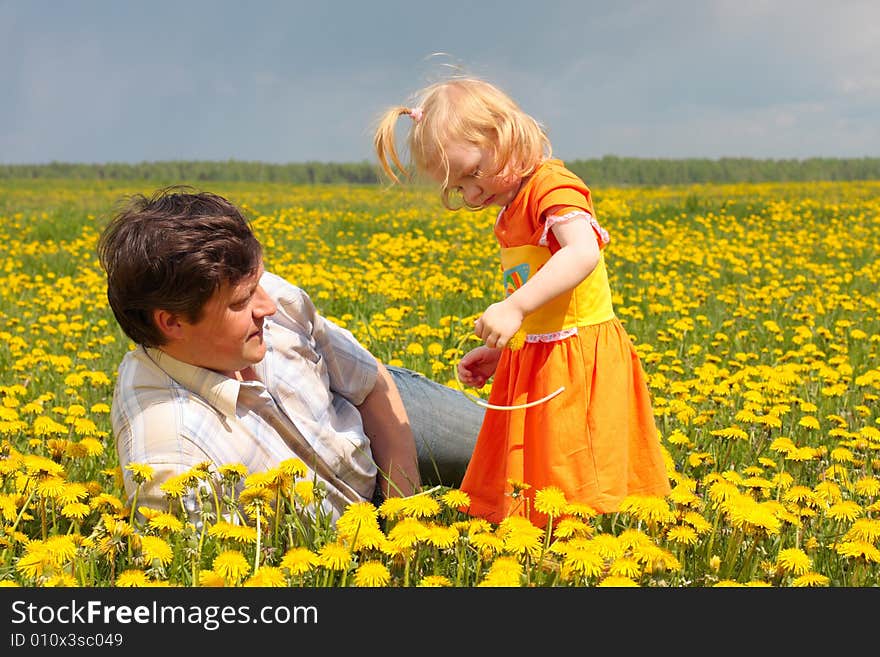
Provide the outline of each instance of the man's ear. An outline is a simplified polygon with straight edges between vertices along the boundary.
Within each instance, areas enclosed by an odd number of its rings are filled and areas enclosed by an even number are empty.
[[[174,341],[182,337],[182,331],[183,327],[181,323],[179,315],[163,309],[155,309],[153,312],[153,320],[156,326],[163,335],[170,341]]]

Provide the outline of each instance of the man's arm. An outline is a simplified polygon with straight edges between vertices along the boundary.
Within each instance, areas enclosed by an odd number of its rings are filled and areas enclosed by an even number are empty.
[[[401,397],[389,372],[378,360],[378,374],[375,386],[358,408],[361,414],[365,432],[369,439],[373,457],[380,471],[380,484],[382,492],[385,496],[407,496],[417,492],[421,486],[416,448],[412,431]]]

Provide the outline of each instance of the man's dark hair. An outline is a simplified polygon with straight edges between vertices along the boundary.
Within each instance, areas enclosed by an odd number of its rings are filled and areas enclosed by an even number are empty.
[[[107,296],[114,315],[126,335],[138,344],[156,347],[167,341],[153,321],[153,311],[160,309],[181,315],[189,322],[200,321],[206,301],[225,283],[234,285],[257,271],[261,261],[262,249],[242,212],[225,198],[208,192],[198,192],[187,186],[173,186],[159,190],[149,198],[142,194],[132,195],[105,227],[98,241],[98,253],[101,265],[107,275]]]

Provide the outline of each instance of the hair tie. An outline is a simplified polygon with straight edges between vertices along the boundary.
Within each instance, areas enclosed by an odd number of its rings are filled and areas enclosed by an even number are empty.
[[[418,123],[422,120],[423,116],[423,109],[420,107],[413,107],[407,109],[407,113],[412,119],[414,123]]]

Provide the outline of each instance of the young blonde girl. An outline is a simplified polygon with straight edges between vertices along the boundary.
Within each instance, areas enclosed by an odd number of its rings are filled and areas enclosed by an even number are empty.
[[[479,79],[456,78],[433,84],[417,94],[415,103],[389,108],[381,118],[374,137],[375,150],[384,172],[395,182],[407,171],[394,142],[399,117],[409,120],[407,144],[414,169],[439,183],[443,202],[447,209],[501,207],[493,231],[500,246],[505,298],[488,306],[475,323],[474,332],[485,343],[466,354],[457,366],[460,381],[479,388],[494,376],[485,418],[460,489],[471,497],[469,513],[496,523],[513,514],[526,514],[536,525],[546,525],[546,517],[534,509],[533,494],[552,485],[562,490],[568,502],[587,504],[599,513],[616,511],[626,495],[666,495],[670,490],[643,369],[628,335],[614,313],[603,253],[610,237],[597,221],[591,194],[585,183],[551,155],[551,143],[540,125],[499,88]],[[522,405],[549,396],[549,401],[513,410],[490,407]],[[505,348],[513,337],[526,334],[522,348]]]

